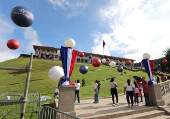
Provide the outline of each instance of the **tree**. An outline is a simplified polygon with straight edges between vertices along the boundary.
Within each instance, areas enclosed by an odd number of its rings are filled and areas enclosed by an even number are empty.
[[[165,51],[167,52],[163,52],[165,53],[165,58],[167,61],[166,68],[167,66],[170,70],[170,48],[169,48]]]

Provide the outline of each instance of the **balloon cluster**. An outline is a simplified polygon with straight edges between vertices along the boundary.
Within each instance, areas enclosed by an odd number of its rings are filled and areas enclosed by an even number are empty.
[[[165,58],[162,62],[163,64],[167,64],[167,60]],[[167,71],[170,69],[167,67],[164,69]]]
[[[11,11],[10,15],[13,22],[17,25],[21,27],[28,27],[32,25],[34,20],[34,17],[32,13],[26,8],[21,6],[16,6],[18,7],[14,7]],[[18,49],[20,45],[18,41],[14,39],[10,39],[12,40],[8,40],[7,45],[8,48],[13,50]]]

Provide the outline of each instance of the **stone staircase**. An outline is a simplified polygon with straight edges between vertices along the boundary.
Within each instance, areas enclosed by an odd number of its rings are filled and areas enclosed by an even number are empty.
[[[154,106],[150,107],[147,107],[142,109],[130,110],[120,112],[120,110],[118,113],[114,113],[106,115],[98,115],[97,117],[97,115],[90,118],[85,118],[88,119],[170,119],[170,115],[166,115],[165,111],[159,110],[158,111],[158,107]]]

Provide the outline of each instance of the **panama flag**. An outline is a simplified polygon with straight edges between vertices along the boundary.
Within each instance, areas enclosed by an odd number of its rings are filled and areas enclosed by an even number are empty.
[[[72,74],[74,67],[76,59],[78,53],[79,52],[73,49],[61,46],[60,52],[61,56],[62,63],[65,76],[66,80],[61,83],[61,85],[74,85],[70,80],[70,78]]]
[[[144,66],[149,77],[149,80],[148,85],[150,85],[154,83],[153,78],[153,60],[143,59],[142,62]]]
[[[104,40],[103,41],[103,48],[104,48],[106,44]]]

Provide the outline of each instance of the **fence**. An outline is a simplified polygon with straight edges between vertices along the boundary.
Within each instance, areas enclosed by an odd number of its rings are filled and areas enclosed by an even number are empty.
[[[17,91],[7,91],[9,92],[2,93],[0,96],[0,116],[2,116],[14,114],[21,114],[22,104],[23,104],[22,100],[24,99],[24,92],[21,92],[21,93]],[[26,108],[25,113],[33,113],[40,114],[41,105],[41,101],[40,100],[41,96],[40,93],[39,93],[35,91],[28,91],[27,99],[28,99],[26,103],[27,103],[27,104]]]
[[[76,117],[66,113],[60,111],[56,109],[49,106],[44,106],[41,111],[40,119],[81,119],[77,117]]]

